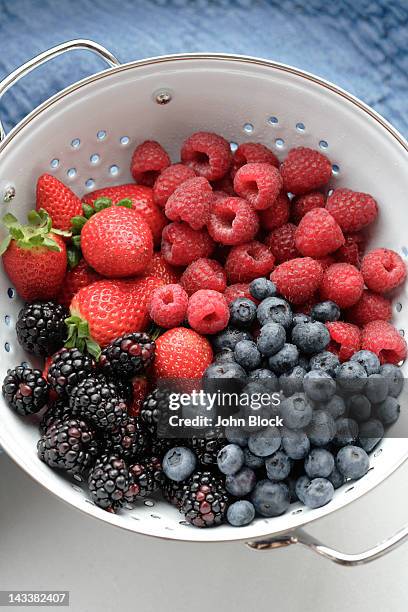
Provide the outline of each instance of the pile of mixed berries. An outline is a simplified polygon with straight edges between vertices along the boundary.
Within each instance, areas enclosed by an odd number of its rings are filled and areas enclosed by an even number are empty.
[[[345,480],[361,478],[369,469],[369,454],[384,436],[384,429],[398,420],[403,379],[399,365],[406,359],[407,343],[392,324],[391,293],[405,281],[406,267],[398,253],[384,247],[365,252],[368,228],[375,223],[379,210],[374,197],[345,188],[331,189],[332,163],[320,152],[302,146],[289,151],[282,164],[271,150],[259,143],[243,143],[233,152],[223,136],[199,131],[182,143],[180,163],[173,163],[159,143],[149,140],[136,147],[130,164],[134,183],[99,189],[80,198],[53,176],[46,174],[38,178],[35,210],[30,212],[25,226],[9,213],[2,219],[8,233],[0,248],[5,271],[24,302],[16,324],[17,340],[27,352],[45,359],[43,371],[22,365],[8,371],[2,387],[7,404],[20,415],[39,414],[38,456],[49,466],[88,484],[91,500],[111,513],[159,490],[196,527],[208,527],[226,522],[235,526],[248,525],[256,516],[271,517],[284,513],[295,500],[313,509],[327,504]],[[200,380],[205,389],[221,391],[232,384],[240,397],[279,393],[281,399],[262,406],[262,417],[281,416],[284,426],[208,428],[180,440],[163,435],[160,424],[169,412],[169,395],[161,382],[169,380]]]

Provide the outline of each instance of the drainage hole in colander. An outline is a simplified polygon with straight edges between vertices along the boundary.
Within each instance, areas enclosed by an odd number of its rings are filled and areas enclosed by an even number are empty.
[[[305,130],[305,126],[302,122],[298,122],[296,125],[296,127],[297,131],[302,132],[306,131]]]
[[[72,140],[71,143],[72,148],[76,149],[80,147],[81,142],[79,138],[76,138]]]
[[[246,123],[243,125],[243,129],[245,133],[251,134],[254,130],[254,126],[250,123]]]
[[[300,508],[295,510],[290,514],[295,515],[299,514],[303,512],[303,510],[304,509]]]
[[[349,487],[349,488],[345,490],[345,493],[347,493],[353,490],[354,488],[354,486],[353,486]]]
[[[402,337],[406,336],[405,335],[405,331],[402,329],[400,329],[399,332]]]
[[[233,153],[237,150],[238,146],[239,145],[235,142],[230,142],[230,148]]]
[[[328,196],[331,196],[333,194],[334,190],[335,189],[329,189],[327,193]]]
[[[113,165],[109,167],[109,172],[111,176],[115,176],[118,175],[119,171],[119,167],[117,165]]]
[[[58,168],[60,163],[59,160],[60,159],[53,158],[50,163],[50,167],[53,169],[57,169]]]
[[[90,178],[85,183],[85,185],[87,189],[91,189],[94,188],[95,184],[95,183],[94,179]]]
[[[139,517],[135,516],[131,516],[132,519],[136,521],[139,521],[140,520]]]
[[[97,139],[100,140],[100,141],[105,139],[107,134],[105,130],[99,130],[97,133]]]
[[[77,492],[82,493],[82,489],[79,486],[75,485],[71,485],[73,490],[75,490]]]
[[[72,179],[76,177],[77,173],[77,170],[74,168],[70,168],[69,170],[68,168],[67,174],[68,178]]]
[[[10,352],[11,348],[10,344],[9,342],[5,342],[4,347],[4,348],[6,352]]]
[[[405,257],[408,257],[408,248],[406,246],[402,246],[401,249],[402,252]]]
[[[149,499],[144,501],[144,505],[148,507],[153,507],[154,505],[154,501]]]
[[[401,303],[397,303],[395,307],[395,308],[397,312],[401,312],[402,308],[402,304]]]
[[[4,320],[5,324],[8,326],[10,325],[11,321],[11,317],[9,315],[5,315]]]
[[[275,125],[278,124],[278,118],[275,116],[270,116],[268,119],[268,123],[271,125]]]
[[[184,526],[191,527],[193,526],[188,522],[183,520],[184,521],[179,521],[179,524]]]
[[[319,147],[322,149],[326,149],[328,148],[328,144],[327,141],[323,140],[320,140],[319,143]]]
[[[95,506],[94,502],[91,500],[86,498],[84,499],[85,503],[87,503],[93,506]]]
[[[379,456],[382,452],[382,448],[380,448],[376,451],[375,452],[373,456],[375,457],[375,458]]]
[[[15,292],[14,288],[10,288],[12,287],[8,288],[7,293],[9,298],[12,299],[15,297]]]
[[[151,518],[157,519],[161,519],[161,516],[154,514],[149,515],[151,516]]]
[[[174,529],[168,526],[166,526],[165,529],[169,531],[174,531]]]
[[[332,167],[332,174],[334,175],[338,175],[340,171],[340,167],[336,164],[333,164]]]
[[[93,164],[97,164],[100,160],[100,155],[96,153],[90,156],[90,162]]]
[[[122,136],[120,139],[120,144],[124,146],[128,145],[130,141],[130,138],[127,136]]]
[[[281,148],[283,148],[285,143],[285,141],[281,138],[277,138],[275,141],[275,143],[276,147]]]

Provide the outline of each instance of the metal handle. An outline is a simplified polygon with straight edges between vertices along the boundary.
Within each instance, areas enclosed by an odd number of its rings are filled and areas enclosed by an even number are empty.
[[[246,545],[253,550],[258,551],[262,551],[285,547],[295,544],[298,544],[331,561],[340,565],[350,567],[360,565],[364,565],[376,560],[400,546],[408,537],[408,524],[387,539],[379,543],[374,547],[360,553],[348,554],[335,550],[324,545],[304,531],[299,529],[293,533],[268,539],[247,542]]]
[[[86,39],[75,39],[77,40],[68,41],[43,52],[16,69],[0,83],[0,100],[9,88],[34,69],[48,61],[68,51],[83,49],[91,51],[95,53],[107,62],[110,67],[115,67],[121,65],[116,57],[105,48],[97,43]],[[0,119],[0,143],[4,138],[6,134]]]

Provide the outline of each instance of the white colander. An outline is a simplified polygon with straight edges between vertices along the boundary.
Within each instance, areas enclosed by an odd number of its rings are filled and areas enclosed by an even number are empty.
[[[223,55],[195,54],[159,57],[121,65],[106,49],[90,41],[76,40],[47,51],[18,69],[0,84],[0,98],[11,85],[38,65],[68,50],[86,48],[102,56],[111,68],[72,85],[37,108],[6,136],[0,124],[0,213],[12,212],[22,219],[35,202],[35,185],[39,174],[50,172],[80,195],[97,188],[131,181],[129,166],[131,153],[136,145],[147,139],[158,140],[176,161],[184,138],[198,130],[216,131],[227,138],[232,146],[247,141],[263,142],[282,159],[290,147],[304,145],[322,150],[333,162],[332,186],[343,186],[372,193],[380,204],[381,213],[371,245],[391,247],[407,258],[406,241],[408,177],[408,144],[398,132],[374,111],[346,92],[319,78],[291,67],[255,58]],[[48,490],[78,509],[96,518],[131,531],[168,539],[210,542],[245,540],[255,549],[273,548],[299,542],[338,562],[351,565],[372,560],[398,544],[408,533],[408,527],[367,553],[347,555],[326,548],[300,532],[299,527],[339,509],[375,487],[408,458],[408,439],[387,437],[370,457],[370,472],[363,479],[341,487],[327,506],[312,511],[295,503],[284,516],[269,519],[259,518],[249,526],[241,528],[226,526],[203,530],[186,525],[178,511],[158,499],[147,499],[116,515],[105,512],[91,503],[82,489],[48,468],[36,455],[37,428],[8,409],[1,399],[0,412],[0,443],[17,464]],[[0,379],[4,377],[8,368],[31,359],[17,344],[14,325],[21,303],[4,272],[0,279]],[[407,291],[403,290],[394,300],[394,323],[403,333],[408,315]],[[403,409],[401,420],[407,420],[408,416]]]

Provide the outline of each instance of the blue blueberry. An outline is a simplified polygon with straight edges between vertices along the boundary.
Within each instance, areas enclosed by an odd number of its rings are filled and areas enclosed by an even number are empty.
[[[230,324],[236,327],[246,329],[250,327],[256,318],[257,308],[256,304],[250,299],[242,297],[239,297],[232,301],[229,306],[230,314]]]
[[[248,448],[244,448],[243,453],[244,451],[244,465],[252,469],[258,469],[264,466],[265,458],[254,455]]]
[[[283,399],[280,405],[280,413],[283,420],[284,426],[290,429],[301,429],[307,426],[310,422],[312,418],[313,410],[312,406],[305,395],[302,393],[296,393],[290,397]]]
[[[369,419],[368,421],[359,424],[359,439],[358,437],[359,444],[367,453],[371,452],[384,436],[384,427],[382,423],[377,419]]]
[[[387,378],[389,389],[389,394],[393,397],[398,397],[403,389],[404,383],[404,378],[402,372],[400,368],[392,364],[384,364],[380,369],[380,374]]]
[[[287,329],[291,326],[293,315],[290,305],[287,301],[277,297],[268,297],[259,304],[257,310],[257,317],[261,326],[273,322],[278,323]]]
[[[247,370],[253,370],[259,367],[261,360],[261,354],[258,349],[256,344],[252,341],[244,340],[237,343],[234,352],[234,358],[237,363]]]
[[[344,400],[340,395],[335,395],[327,402],[325,402],[318,407],[330,414],[334,419],[336,419],[341,416],[343,416],[346,410],[346,405]]]
[[[329,351],[324,351],[311,357],[310,362],[310,370],[322,370],[331,376],[335,378],[337,370],[340,365],[339,358],[333,353]]]
[[[357,394],[363,391],[367,382],[367,373],[364,367],[357,362],[349,361],[341,364],[336,373],[336,381],[342,391],[352,394]]]
[[[237,343],[242,340],[253,340],[252,336],[249,332],[242,330],[229,327],[222,331],[213,337],[212,342],[213,347],[215,352],[219,352],[225,349],[229,349],[233,351]]]
[[[343,485],[345,481],[345,478],[342,473],[338,470],[336,466],[333,469],[333,470],[329,476],[327,477],[330,482],[331,482],[335,490],[336,489],[337,489]]]
[[[314,305],[311,311],[311,317],[313,320],[323,322],[323,323],[337,321],[340,317],[341,312],[339,306],[335,302],[331,301],[324,301]]]
[[[304,461],[304,468],[307,475],[310,479],[318,477],[326,478],[330,475],[334,468],[335,464],[333,455],[328,451],[322,448],[313,448]]]
[[[261,277],[253,280],[249,286],[249,290],[252,296],[257,300],[261,301],[269,297],[276,297],[278,292],[275,284],[271,281],[265,278]]]
[[[284,346],[286,338],[286,333],[284,328],[280,323],[270,322],[262,326],[257,341],[257,345],[258,349],[263,355],[268,356],[272,355],[279,351]]]
[[[340,417],[335,421],[336,429],[336,433],[334,438],[334,442],[336,446],[340,447],[348,445],[355,443],[358,437],[358,432],[359,430],[357,422],[352,419],[345,417]]]
[[[359,423],[365,421],[369,419],[371,415],[371,403],[365,395],[359,394],[350,396],[347,400],[347,405],[349,417],[353,419]]]
[[[332,483],[328,479],[319,477],[310,481],[303,491],[303,501],[306,506],[312,509],[316,509],[325,505],[334,497],[334,488]]]
[[[307,434],[300,430],[290,430],[286,428],[283,428],[282,433],[282,447],[288,457],[294,460],[299,460],[305,458],[309,452],[310,448],[310,441]]]
[[[308,315],[301,313],[295,313],[293,316],[292,322],[292,326],[294,327],[299,323],[306,323],[311,321],[311,317]]]
[[[285,484],[288,486],[290,498],[290,503],[294,503],[298,501],[298,497],[296,493],[296,484],[297,478],[293,477],[295,476],[291,476],[286,480]]]
[[[294,344],[285,343],[281,349],[276,353],[274,355],[270,356],[268,362],[269,366],[274,373],[278,375],[291,371],[297,365],[299,357],[299,352],[297,348]]]
[[[217,464],[219,469],[222,473],[227,475],[236,473],[243,467],[244,463],[244,455],[243,451],[240,446],[233,444],[228,444],[221,449],[218,453],[217,458]]]
[[[274,517],[283,514],[288,508],[290,504],[290,496],[288,486],[282,483],[273,483],[268,479],[258,482],[252,494],[251,499],[257,513],[266,517]]]
[[[316,447],[321,447],[325,446],[331,442],[335,436],[336,432],[336,426],[335,421],[331,414],[325,410],[315,409],[313,413],[312,419],[307,429],[307,435],[311,444]]]
[[[306,374],[306,370],[298,365],[290,371],[281,375],[279,378],[279,385],[284,395],[288,397],[294,394],[303,390],[303,379]]]
[[[309,322],[305,323],[299,323],[293,328],[291,337],[293,342],[299,349],[301,351],[307,354],[314,354],[319,353],[326,348],[330,341],[330,335],[328,330],[324,324],[319,322]]]
[[[380,369],[380,362],[376,354],[368,350],[360,350],[352,355],[350,361],[356,362],[360,364],[366,371],[367,375],[379,373]]]
[[[238,392],[246,383],[247,375],[245,370],[238,364],[234,362],[227,362],[222,364],[214,363],[207,367],[203,376],[204,387],[207,392]]]
[[[385,425],[390,425],[394,423],[398,420],[400,413],[400,405],[398,399],[391,396],[388,396],[384,401],[376,405],[376,415],[379,420]]]
[[[364,392],[370,402],[374,404],[379,403],[385,400],[389,393],[389,383],[388,379],[384,376],[379,373],[377,374],[371,374],[368,376],[366,386]]]
[[[300,354],[298,364],[301,367],[306,371],[308,371],[311,369],[310,366],[310,360],[308,356],[304,354]]]
[[[253,382],[261,382],[264,390],[268,392],[274,392],[279,389],[279,385],[277,376],[267,368],[260,368],[251,371],[248,376],[248,383]]]
[[[283,450],[279,450],[265,460],[265,465],[267,476],[270,480],[274,481],[278,481],[285,480],[289,475],[291,471],[292,465],[292,460],[288,456]]]
[[[248,495],[254,488],[256,483],[256,476],[255,472],[251,469],[247,467],[243,467],[241,470],[236,473],[231,475],[227,475],[225,482],[225,487],[228,493],[236,497],[244,497]]]
[[[321,402],[325,402],[331,399],[336,394],[336,384],[331,376],[322,370],[312,370],[306,374],[303,380],[303,387],[307,396],[314,401]]]
[[[216,353],[214,359],[214,363],[221,364],[222,364],[235,361],[234,356],[234,351],[230,349],[222,349],[220,352]]]
[[[189,477],[193,472],[196,466],[197,461],[196,456],[191,450],[185,447],[175,447],[170,449],[169,449],[163,457],[162,466],[164,474],[171,480],[178,482],[182,481]]]
[[[307,488],[310,484],[310,479],[305,475],[301,475],[297,480],[295,486],[295,491],[298,498],[302,503],[305,503],[305,493]]]
[[[232,444],[236,444],[244,448],[247,444],[249,433],[241,428],[239,427],[226,427],[224,431],[227,441]]]
[[[363,448],[352,445],[341,448],[338,452],[336,458],[336,465],[339,471],[343,474],[345,478],[358,479],[365,475],[369,468],[369,458],[366,452]]]
[[[233,526],[238,527],[244,526],[250,524],[253,520],[255,516],[255,509],[253,505],[250,501],[246,500],[238,500],[229,506],[227,512],[227,520],[229,524]]]
[[[281,441],[281,436],[277,427],[267,427],[269,428],[254,432],[248,437],[248,447],[251,452],[257,456],[262,457],[266,457],[274,453],[280,447]]]
[[[245,419],[247,426],[244,427],[249,429],[253,432],[259,429],[263,429],[262,425],[255,425],[249,422],[249,417],[254,415],[263,418],[267,418],[276,417],[278,413],[278,409],[274,400],[273,395],[274,392],[270,392],[265,386],[262,381],[254,381],[247,384],[242,391],[240,398],[240,408],[238,417]]]

